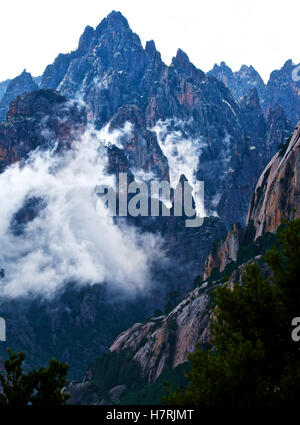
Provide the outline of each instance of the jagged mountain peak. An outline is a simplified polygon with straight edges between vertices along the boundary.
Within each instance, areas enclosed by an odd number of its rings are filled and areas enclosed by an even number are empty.
[[[225,61],[221,61],[220,64],[221,65],[215,64],[213,68],[215,70],[217,70],[228,71],[232,73],[233,73],[231,68],[227,65]]]
[[[215,63],[213,67],[213,69],[231,69],[226,63],[225,61],[221,61],[220,64]]]
[[[176,55],[172,60],[173,64],[174,62],[179,63],[190,63],[190,61],[188,55],[180,48],[178,48]]]
[[[11,100],[20,95],[26,92],[29,92],[40,89],[36,83],[29,72],[24,69],[21,74],[16,77],[9,82],[3,97],[0,103],[0,122],[4,119],[9,108]]]
[[[90,26],[86,26],[84,31],[79,40],[78,46],[78,50],[81,51],[87,50],[91,41],[94,36],[95,32],[94,28]]]
[[[12,80],[10,82],[8,86],[8,87],[11,86],[21,79],[25,79],[25,78],[31,81],[34,81],[32,77],[31,73],[27,72],[26,67],[19,75]]]
[[[112,28],[115,30],[120,31],[125,30],[129,30],[131,31],[129,24],[127,20],[122,14],[121,12],[117,11],[112,11],[112,12],[108,14],[106,18],[104,18],[96,28],[96,33],[98,34],[103,31],[107,30],[108,28]]]
[[[223,68],[230,68],[226,63],[225,61],[221,61],[220,63],[220,67]]]
[[[240,80],[243,79],[248,80],[248,83],[259,85],[261,89],[264,85],[265,85],[258,71],[251,65],[249,66],[244,64],[239,68],[241,69],[233,74]]]
[[[150,56],[154,56],[157,52],[156,47],[154,40],[150,40],[148,41],[147,41],[145,46],[145,50]]]
[[[181,49],[179,48],[177,51],[176,56],[172,58],[172,62],[171,66],[178,72],[192,77],[193,79],[198,80],[198,82],[204,78],[205,78],[205,73],[201,70],[197,68],[191,63],[189,58],[187,54]]]
[[[292,59],[288,59],[284,64],[282,68],[283,69],[289,68],[294,66],[296,64],[294,64]]]
[[[241,71],[239,72],[244,71],[255,70],[253,66],[251,65],[249,66],[245,64],[244,64],[242,65],[241,66],[239,71]]]

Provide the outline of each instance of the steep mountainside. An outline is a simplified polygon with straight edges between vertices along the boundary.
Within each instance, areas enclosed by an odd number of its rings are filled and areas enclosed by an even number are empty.
[[[278,104],[282,106],[286,115],[295,126],[300,118],[300,80],[295,81],[294,72],[298,69],[300,64],[297,65],[293,64],[292,60],[288,60],[280,70],[276,70],[271,73],[266,89],[266,99],[264,108],[267,112],[273,105]]]
[[[164,382],[172,382],[177,386],[184,382],[184,370],[188,370],[187,355],[195,350],[196,343],[205,350],[211,343],[208,323],[211,313],[211,292],[219,285],[223,284],[223,280],[217,280],[213,282],[206,282],[187,294],[168,314],[153,317],[144,322],[137,323],[119,335],[110,347],[110,352],[105,354],[91,364],[82,383],[71,382],[66,389],[71,395],[71,402],[75,404],[136,404],[161,403],[161,396],[165,393]],[[260,261],[259,256],[236,269],[229,279],[230,284],[241,281],[245,265],[254,261],[259,262],[263,272],[268,276],[269,271]]]
[[[27,73],[25,69],[21,74],[12,80],[10,80],[7,86],[4,94],[0,102],[0,123],[4,119],[9,108],[10,102],[16,97],[26,92],[30,92],[38,89],[38,85],[33,79],[30,73]]]
[[[86,384],[91,389],[90,385],[94,384],[93,391],[94,403],[113,403],[135,397],[141,389],[157,381],[162,374],[171,369],[176,373],[176,368],[187,361],[187,354],[195,349],[196,341],[204,348],[210,343],[208,323],[211,312],[210,292],[218,285],[224,283],[224,276],[219,275],[214,281],[211,277],[213,268],[222,273],[231,262],[236,264],[230,272],[230,277],[226,279],[232,284],[242,281],[242,273],[246,265],[254,261],[258,263],[261,269],[267,277],[271,272],[261,260],[261,256],[257,252],[262,253],[276,241],[270,232],[274,232],[282,222],[283,218],[292,218],[292,206],[296,207],[296,216],[299,217],[299,172],[298,167],[300,131],[299,123],[288,145],[284,147],[275,155],[258,181],[255,193],[250,203],[249,210],[248,226],[245,230],[239,225],[234,225],[227,234],[226,238],[216,243],[206,262],[204,278],[206,282],[200,281],[200,286],[186,295],[168,314],[154,317],[143,323],[137,323],[119,335],[110,347],[110,354],[106,355],[105,359],[99,359],[89,370],[86,376]],[[104,365],[113,370],[115,365],[115,375],[110,372],[100,390],[97,378]],[[114,386],[123,386],[120,394],[115,400],[109,397],[110,384],[109,376],[115,376],[113,382]],[[130,371],[133,367],[138,371],[140,378],[139,385],[140,389],[130,387]],[[125,370],[121,375],[117,359],[119,355],[128,363]],[[241,264],[241,259],[243,255],[251,258]],[[79,388],[75,385],[69,387],[71,393]],[[84,387],[78,400],[86,395]],[[268,217],[276,219],[268,222]],[[108,392],[103,391],[104,387]]]
[[[279,105],[282,107],[287,118],[295,125],[300,118],[300,83],[298,79],[294,77],[295,72],[298,76],[297,70],[300,64],[297,65],[293,64],[292,60],[288,60],[280,70],[273,70],[266,85],[256,70],[251,66],[243,65],[239,71],[234,72],[222,61],[220,65],[216,65],[209,73],[217,78],[225,84],[232,92],[235,97],[240,100],[247,93],[249,89],[256,88],[258,92],[263,111],[266,115],[274,106]]]
[[[299,122],[293,134],[285,144],[281,146],[279,150],[273,157],[263,172],[258,181],[256,187],[249,204],[249,211],[245,230],[238,223],[230,229],[225,238],[215,243],[212,250],[206,260],[204,270],[204,279],[213,278],[218,273],[223,273],[225,270],[230,271],[244,260],[249,258],[262,252],[274,243],[272,235],[283,222],[286,219],[298,218],[300,214],[299,158],[300,128]]]
[[[228,225],[234,222],[245,220],[247,212],[247,199],[253,191],[255,182],[270,157],[270,148],[276,151],[279,140],[283,141],[290,129],[289,121],[281,119],[277,125],[278,135],[274,138],[257,104],[240,105],[225,86],[211,75],[207,75],[192,64],[186,54],[179,49],[170,66],[166,66],[162,61],[153,41],[147,42],[144,49],[139,38],[130,28],[126,19],[118,12],[112,12],[95,29],[87,27],[80,39],[77,50],[57,57],[53,64],[47,67],[42,78],[41,87],[56,89],[61,93],[70,97],[80,97],[86,102],[88,119],[93,120],[98,128],[112,121],[113,128],[120,127],[127,121],[133,124],[134,138],[130,133],[122,139],[130,160],[130,165],[132,169],[138,165],[146,172],[156,167],[160,178],[166,178],[166,168],[157,143],[168,160],[172,186],[176,185],[180,177],[177,173],[178,164],[189,168],[191,176],[186,176],[192,185],[197,180],[205,180],[205,208],[207,214],[217,213]],[[140,146],[142,138],[146,143],[151,143],[152,149],[160,156],[158,165],[156,158],[141,158],[140,149],[135,149],[135,145]],[[189,151],[189,156],[183,159],[180,151]],[[246,80],[247,76],[243,67],[240,78]],[[263,125],[253,126],[256,119],[261,120]]]
[[[195,289],[174,309],[184,293],[190,291],[195,276],[203,273],[205,261],[215,241],[224,238],[217,245],[217,258],[212,258],[206,270],[225,268],[239,256],[238,245],[245,235],[237,224],[226,237],[226,230],[232,223],[245,221],[250,197],[259,176],[280,144],[284,144],[292,129],[285,112],[289,96],[296,95],[292,88],[281,88],[289,72],[273,76],[276,81],[268,90],[276,90],[267,109],[260,97],[265,88],[254,68],[243,67],[235,76],[226,68],[223,82],[195,67],[180,48],[169,66],[164,63],[152,40],[144,47],[120,12],[112,12],[96,28],[86,27],[76,50],[68,54],[60,54],[37,80],[26,72],[9,82],[0,105],[0,149],[1,209],[0,282],[1,287],[0,316],[6,318],[9,341],[0,347],[2,357],[7,346],[27,352],[28,365],[39,365],[54,356],[71,364],[70,377],[80,379],[91,361],[112,346],[112,354],[120,359],[124,353],[136,356],[134,362],[141,368],[143,381],[154,383],[165,371],[183,363],[196,340],[206,345],[209,310],[209,291],[216,283]],[[96,209],[95,187],[98,180],[117,177],[120,171],[128,173],[128,181],[171,181],[172,188],[185,179],[195,188],[200,180],[205,182],[204,206],[193,193],[199,214],[206,215],[202,227],[186,228],[185,217],[138,217],[99,219]],[[4,297],[4,290],[11,282],[24,296]],[[36,287],[46,292],[56,288],[50,299],[35,295]],[[165,314],[150,320],[145,319],[166,305]],[[138,321],[136,325],[113,342],[119,333]],[[229,79],[236,88],[229,91]],[[277,106],[279,93],[283,101]],[[38,162],[29,162],[37,156]],[[140,262],[144,267],[140,275]]]
[[[75,102],[71,102],[64,97],[51,90],[37,90],[18,97],[13,100],[10,105],[6,120],[0,123],[0,173],[9,165],[26,158],[29,153],[38,147],[45,149],[52,147],[49,141],[53,143],[58,142],[58,151],[64,146],[70,146],[71,142],[82,133],[86,125],[86,115],[84,110],[78,106]]]
[[[233,261],[237,261],[237,254],[244,236],[245,230],[238,224],[234,224],[228,232],[225,239],[218,242],[214,244],[213,249],[210,253],[205,262],[203,279],[206,280],[210,276],[213,269],[216,268],[221,272],[225,271],[226,266]]]
[[[70,282],[66,289],[58,292],[51,301],[33,295],[31,299],[21,297],[13,299],[0,297],[0,316],[6,318],[7,330],[9,337],[8,343],[1,344],[1,356],[5,356],[5,350],[8,345],[15,350],[22,350],[27,353],[27,360],[29,365],[39,365],[55,356],[66,361],[71,365],[70,376],[79,380],[86,369],[89,362],[102,352],[107,350],[115,337],[126,327],[138,320],[143,320],[157,308],[164,306],[166,294],[171,291],[176,291],[181,294],[190,289],[192,281],[200,266],[201,269],[214,240],[225,234],[225,228],[220,219],[216,217],[206,218],[202,226],[194,229],[185,227],[185,217],[129,218],[128,224],[138,227],[142,233],[148,232],[161,235],[166,259],[153,265],[152,270],[152,291],[129,298],[123,294],[111,292],[108,285],[87,285],[80,290],[74,281]],[[0,125],[0,156],[2,177],[9,166],[19,161],[24,165],[30,153],[37,149],[46,152],[55,148],[56,155],[62,154],[70,149],[73,141],[80,141],[87,127],[86,111],[77,102],[72,101],[50,89],[42,89],[21,95],[12,101],[6,118]],[[157,164],[157,173],[161,173],[162,178],[168,177],[168,165],[158,146],[155,152],[155,134],[136,130],[136,139],[132,137],[131,147],[138,143],[139,156],[126,156],[123,152],[130,152],[130,146],[123,151],[113,144],[106,147],[108,157],[107,172],[112,175],[121,172],[130,172],[129,164],[137,157],[140,162],[135,165],[142,168],[150,160]],[[39,198],[29,193],[20,204],[9,225],[9,232],[16,247],[24,243],[27,229],[42,215],[47,204],[47,194],[41,193]],[[1,284],[5,282],[9,266],[0,257],[0,272]],[[139,112],[133,107],[124,111],[125,115],[131,113],[139,126]],[[111,122],[112,127],[119,121],[124,120],[121,109]],[[7,236],[1,228],[3,239]]]
[[[285,219],[290,219],[300,217],[300,120],[292,137],[279,151],[272,159],[267,166],[259,179],[254,193],[250,202],[248,218],[247,223],[253,222],[256,231],[255,238],[257,238],[265,232],[274,232],[283,221]]]
[[[250,89],[256,88],[257,91],[261,100],[264,101],[266,89],[265,84],[258,72],[252,66],[242,65],[239,71],[233,72],[230,67],[227,66],[225,62],[221,62],[220,65],[215,64],[213,68],[209,73],[209,74],[214,76],[224,83],[226,87],[228,87],[232,93],[236,98],[238,100],[245,96]]]
[[[111,353],[125,351],[134,352],[133,360],[137,361],[140,365],[143,377],[145,377],[148,384],[156,380],[167,366],[174,368],[187,360],[187,354],[194,350],[196,341],[205,346],[208,338],[207,324],[209,316],[209,301],[208,290],[204,288],[197,288],[186,296],[168,315],[152,318],[149,322],[143,323],[137,323],[126,331],[122,332],[114,342],[110,348]]]

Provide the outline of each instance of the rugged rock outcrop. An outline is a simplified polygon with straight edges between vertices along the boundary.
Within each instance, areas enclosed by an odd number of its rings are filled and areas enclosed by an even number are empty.
[[[300,121],[293,134],[285,144],[281,144],[280,148],[269,163],[258,180],[255,191],[252,195],[249,205],[249,210],[245,230],[238,224],[232,225],[225,238],[214,244],[213,248],[205,262],[203,278],[205,280],[211,277],[213,269],[223,273],[227,265],[238,260],[239,250],[244,248],[250,244],[256,243],[255,249],[259,249],[267,246],[271,239],[260,240],[268,233],[274,233],[283,221],[285,219],[290,219],[300,217],[300,173],[299,169],[300,129]],[[280,116],[282,111],[281,107],[277,106],[270,112],[269,124],[276,138],[276,124],[273,128],[272,121],[272,114]],[[280,119],[275,121],[279,123]]]
[[[209,315],[209,298],[207,289],[204,284],[202,288],[198,288],[191,292],[166,316],[156,317],[145,323],[137,323],[127,330],[119,335],[110,348],[110,352],[119,352],[125,350],[131,350],[134,354],[133,359],[140,364],[142,373],[148,384],[156,380],[167,367],[174,368],[186,361],[188,353],[194,351],[196,342],[205,346],[208,341],[208,331],[207,327]]]
[[[131,123],[130,129],[126,132],[121,130],[121,135],[119,143],[122,145],[131,171],[136,174],[146,176],[146,180],[155,179],[159,181],[165,180],[169,180],[169,170],[167,158],[164,155],[158,143],[157,138],[155,133],[148,130],[145,121],[145,117],[140,108],[134,105],[120,107],[118,111],[112,118],[109,125],[109,131],[125,129],[126,124]]]
[[[0,122],[4,119],[9,108],[10,103],[13,99],[22,94],[26,92],[30,92],[39,88],[37,84],[32,77],[30,73],[29,73],[24,70],[21,74],[12,80],[8,82],[5,92],[0,102]]]
[[[292,131],[292,127],[291,122],[287,119],[283,109],[280,105],[276,104],[267,112],[266,120],[267,133],[266,146],[270,158],[277,152],[279,146],[285,143],[288,139]]]
[[[298,77],[297,69],[299,69],[300,64],[296,65],[290,60],[286,61],[281,70],[276,70],[271,73],[266,89],[266,99],[264,103],[264,110],[267,111],[276,104],[280,104],[283,108],[287,117],[291,120],[294,127],[300,118],[300,81],[297,77]]]
[[[235,97],[239,100],[247,93],[249,89],[256,88],[258,92],[263,112],[267,115],[271,108],[278,104],[282,107],[287,118],[295,125],[300,117],[300,83],[298,78],[299,72],[299,65],[294,64],[290,58],[280,70],[273,70],[266,85],[256,70],[251,66],[243,65],[238,72],[234,72],[222,61],[220,65],[216,65],[208,74],[213,75],[225,84],[232,92]]]
[[[264,101],[266,89],[265,84],[258,72],[254,68],[253,66],[242,65],[239,71],[233,72],[230,67],[227,66],[225,62],[221,62],[220,65],[215,64],[213,68],[209,73],[217,78],[224,83],[226,87],[228,87],[236,98],[238,100],[245,96],[250,89],[256,89],[262,102]]]
[[[258,181],[255,191],[250,201],[247,225],[252,221],[256,230],[255,239],[262,235],[265,232],[275,232],[284,219],[290,219],[300,217],[300,121],[298,124],[289,142],[279,150],[266,167]]]
[[[203,279],[206,280],[210,276],[213,269],[215,268],[222,272],[223,272],[226,266],[233,261],[235,262],[237,259],[237,254],[244,236],[245,231],[240,224],[234,224],[228,232],[225,239],[215,243],[212,250],[206,260],[204,268],[204,272]]]
[[[196,343],[204,349],[212,345],[209,327],[209,321],[211,314],[211,303],[210,292],[224,282],[217,280],[213,282],[203,284],[187,294],[168,315],[154,317],[143,323],[137,323],[119,335],[110,347],[111,354],[122,353],[133,361],[137,363],[144,382],[149,385],[154,382],[168,369],[174,369],[188,360],[188,354],[194,351]],[[228,280],[229,284],[242,283],[242,274],[247,265],[257,261],[264,275],[269,276],[271,271],[261,261],[261,255],[256,257],[241,265],[233,272]],[[97,383],[97,379],[93,374],[93,367],[86,375],[88,381]],[[121,377],[117,382],[122,385]]]
[[[12,101],[5,121],[0,124],[0,173],[4,170],[6,166],[25,158],[30,152],[38,147],[44,149],[52,147],[54,142],[58,142],[58,150],[70,145],[73,139],[82,133],[86,125],[86,115],[84,110],[75,102],[69,100],[52,90],[37,90],[32,92],[23,94]]]

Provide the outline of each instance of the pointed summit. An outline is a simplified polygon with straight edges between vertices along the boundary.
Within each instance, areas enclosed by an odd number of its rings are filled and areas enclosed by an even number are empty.
[[[209,74],[214,75],[217,79],[219,76],[220,75],[233,75],[233,73],[231,69],[226,63],[227,62],[222,61],[221,63],[220,61],[220,65],[216,64],[214,64],[213,68],[210,72],[209,70]]]
[[[92,39],[94,37],[95,31],[91,26],[86,26],[84,31],[79,40],[78,47],[78,49],[80,52],[85,51],[87,50]]]
[[[284,64],[282,68],[283,69],[288,69],[294,66],[293,61],[292,59],[288,59]]]
[[[150,56],[154,56],[157,51],[156,49],[155,42],[152,40],[146,42],[145,50]]]
[[[172,65],[176,70],[178,72],[192,78],[199,83],[204,77],[205,79],[205,73],[201,70],[196,68],[190,61],[188,56],[183,50],[179,48],[177,51],[176,57],[173,57],[172,61]]]
[[[250,70],[251,69],[251,65],[250,68],[248,65],[244,64],[240,67],[239,73],[240,72],[246,72]]]
[[[38,85],[34,81],[30,73],[28,73],[25,68],[22,73],[18,76],[9,82],[4,95],[0,103],[0,122],[4,119],[9,108],[10,102],[16,97],[26,92],[30,92],[39,89]]]
[[[173,57],[172,62],[172,63],[174,66],[179,65],[181,68],[181,66],[185,66],[188,64],[190,64],[190,61],[188,56],[183,50],[179,48],[175,57]]]
[[[122,14],[120,11],[116,11],[114,10],[108,14],[106,19],[107,19],[108,22],[117,22],[125,24],[123,25],[128,25],[128,21],[127,20]]]
[[[104,18],[96,28],[96,34],[98,34],[107,28],[112,28],[118,31],[122,30],[130,30],[130,28],[127,19],[121,14],[122,13],[117,11],[113,11],[105,18]]]

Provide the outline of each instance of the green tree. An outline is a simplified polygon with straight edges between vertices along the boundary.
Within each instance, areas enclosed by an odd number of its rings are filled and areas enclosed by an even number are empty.
[[[270,278],[266,278],[256,264],[247,265],[243,273],[242,284],[236,284],[232,287],[228,284],[218,287],[214,294],[215,306],[210,323],[213,346],[205,352],[198,348],[189,356],[192,366],[192,371],[186,374],[189,384],[184,390],[169,391],[164,401],[170,404],[224,405],[272,405],[296,401],[300,392],[300,347],[291,339],[292,319],[300,316],[300,219],[285,223],[277,232],[278,246],[267,252],[264,259],[271,270]]]
[[[4,368],[5,372],[0,374],[1,393],[0,394],[0,405],[54,405],[65,405],[70,396],[62,391],[66,382],[66,378],[69,367],[66,363],[62,363],[53,358],[49,363],[48,368],[42,367],[37,370],[34,369],[24,374],[22,366],[25,358],[25,354],[21,352],[17,353],[8,350],[9,355],[9,359],[5,361]]]

